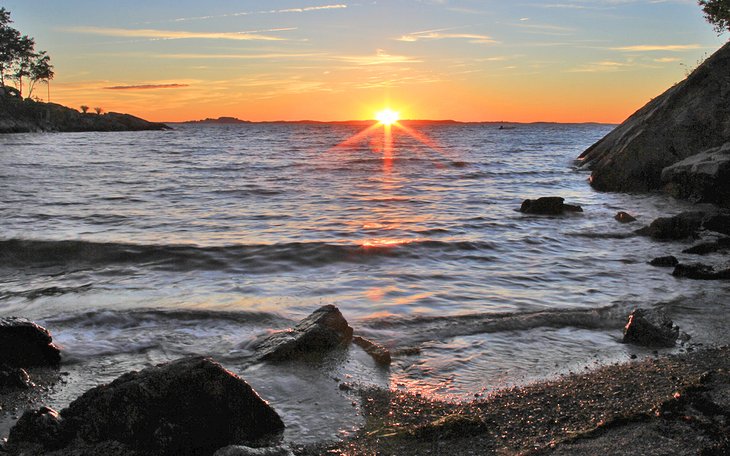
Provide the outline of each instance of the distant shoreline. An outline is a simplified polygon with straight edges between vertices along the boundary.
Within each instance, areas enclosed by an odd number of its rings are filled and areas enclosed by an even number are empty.
[[[257,121],[243,120],[232,117],[222,117],[217,119],[211,119],[180,121],[167,121],[162,123],[173,125],[237,125],[260,124],[287,124],[318,125],[322,124],[335,125],[356,125],[369,126],[377,123],[377,120],[356,120],[334,121],[302,120],[275,120]],[[618,125],[614,123],[592,122],[560,122],[546,121],[526,122],[504,121],[460,121],[447,119],[441,120],[419,119],[403,119],[398,123],[413,125],[542,125]]]

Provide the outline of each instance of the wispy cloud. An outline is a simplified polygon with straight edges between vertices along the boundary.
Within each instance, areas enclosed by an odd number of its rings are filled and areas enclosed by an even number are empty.
[[[174,59],[184,60],[188,59],[193,60],[277,60],[279,59],[288,61],[302,59],[308,59],[325,57],[329,54],[319,53],[270,53],[248,54],[225,54],[185,53],[179,53],[177,54],[164,54],[156,55],[157,58]]]
[[[170,83],[172,84],[154,84],[132,85],[120,85],[116,86],[104,87],[104,89],[109,90],[142,90],[159,89],[163,89],[184,88],[190,86],[187,84]]]
[[[618,47],[611,48],[611,50],[626,52],[641,52],[664,51],[668,51],[673,52],[690,50],[703,48],[698,44],[687,44],[685,45],[637,45]]]
[[[470,43],[481,44],[495,44],[499,42],[495,40],[490,36],[480,34],[458,33],[446,33],[436,30],[438,31],[430,31],[416,32],[403,35],[397,39],[398,41],[409,42],[414,42],[428,40],[436,40],[453,39],[466,40]]]
[[[355,56],[340,56],[338,59],[352,64],[365,66],[376,65],[401,64],[422,63],[422,61],[417,58],[406,56],[389,54],[384,50],[378,49],[375,55]]]
[[[185,17],[173,19],[167,22],[179,22],[199,20],[205,20],[221,18],[236,17],[263,14],[277,14],[298,13],[302,13],[327,10],[344,9],[349,6],[345,4],[330,4],[326,5],[312,6],[304,7],[270,10],[248,11],[216,15],[189,17]]]
[[[660,58],[654,59],[654,62],[661,63],[667,63],[678,62],[682,59],[670,57],[662,57],[664,58]]]
[[[252,32],[198,32],[182,31],[147,29],[134,29],[110,28],[87,26],[80,26],[63,29],[68,32],[86,34],[116,37],[137,38],[145,38],[165,40],[186,39],[231,40],[242,41],[284,41],[284,38]],[[272,29],[268,31],[278,31],[293,30],[292,29]]]

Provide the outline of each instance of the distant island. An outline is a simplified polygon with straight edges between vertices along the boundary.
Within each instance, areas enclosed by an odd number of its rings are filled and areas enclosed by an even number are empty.
[[[250,121],[246,121],[233,117],[219,117],[216,119],[208,118],[201,120],[195,120],[179,122],[185,124],[222,124],[226,125],[231,124],[246,124],[253,123]]]

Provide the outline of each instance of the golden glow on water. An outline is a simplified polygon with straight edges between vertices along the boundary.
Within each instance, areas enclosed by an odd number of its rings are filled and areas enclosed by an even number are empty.
[[[422,239],[415,239],[381,238],[370,238],[372,239],[367,239],[360,242],[360,245],[365,248],[371,248],[394,247],[409,244],[415,242],[422,241]]]

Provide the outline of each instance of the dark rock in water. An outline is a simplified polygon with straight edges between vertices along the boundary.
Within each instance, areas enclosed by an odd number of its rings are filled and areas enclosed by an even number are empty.
[[[520,208],[520,212],[531,214],[544,215],[560,215],[566,212],[583,212],[582,208],[576,205],[564,204],[564,198],[560,197],[542,197],[535,200],[528,199],[524,200]]]
[[[64,431],[63,421],[58,412],[48,407],[41,407],[40,409],[26,411],[11,429],[8,439],[8,444],[12,449],[22,444],[37,444],[48,450],[52,450],[60,448],[64,446],[64,442],[68,440],[69,436],[64,435]]]
[[[711,148],[718,147],[730,140],[730,42],[709,58],[685,79],[651,101],[602,139],[581,154],[582,166],[592,170],[591,185],[598,190],[609,191],[646,191],[659,189],[661,185],[661,174],[663,169],[679,161]]]
[[[673,217],[666,217],[658,218],[652,222],[649,226],[636,231],[637,234],[649,236],[654,239],[661,240],[677,240],[696,236],[701,227],[706,214],[702,212],[685,212]]]
[[[719,280],[730,279],[730,269],[715,271],[712,266],[696,263],[698,264],[678,264],[673,271],[673,276],[677,277],[681,277],[698,280]]]
[[[713,242],[708,242],[699,244],[692,247],[684,250],[683,253],[692,254],[702,255],[715,252],[726,249],[730,248],[730,238],[723,238]]]
[[[297,324],[293,329],[273,334],[264,340],[257,348],[258,360],[289,360],[303,353],[318,353],[347,345],[352,339],[353,331],[337,307],[333,305],[325,305]]]
[[[679,335],[679,328],[662,312],[655,310],[636,309],[629,315],[627,324],[624,329],[624,333],[623,342],[652,347],[673,347]]]
[[[618,212],[614,218],[621,223],[630,223],[636,221],[636,218],[626,212],[622,211]]]
[[[32,387],[33,385],[27,372],[23,369],[0,364],[0,390],[5,389],[27,389]]]
[[[673,267],[680,263],[677,258],[673,256],[663,256],[665,257],[660,257],[653,259],[650,263],[650,265],[658,267]]]
[[[119,442],[137,452],[165,455],[194,454],[208,455],[225,446],[249,442],[280,432],[285,427],[279,416],[247,383],[208,358],[193,357],[123,375],[111,383],[91,389],[75,400],[58,415],[48,411],[26,412],[16,426],[11,430],[9,444],[13,448],[22,448],[25,443],[41,443],[45,449],[67,448],[71,451],[78,442],[86,444],[104,444],[109,441]]]
[[[661,176],[664,191],[675,197],[701,203],[711,203],[730,207],[730,141],[721,146],[704,151],[689,157],[663,169]]]
[[[288,448],[284,446],[257,448],[253,448],[245,446],[227,446],[229,447],[222,448],[215,452],[213,456],[294,456],[294,453]]]
[[[14,367],[43,366],[50,366],[57,365],[60,361],[60,351],[52,342],[52,337],[46,329],[24,318],[9,317],[0,319],[0,362]]]
[[[385,347],[360,336],[353,336],[353,343],[359,346],[375,360],[378,364],[385,365],[390,365],[392,361],[390,351]]]
[[[708,230],[721,233],[730,236],[730,215],[726,214],[716,214],[708,217],[703,223],[703,227]]]

